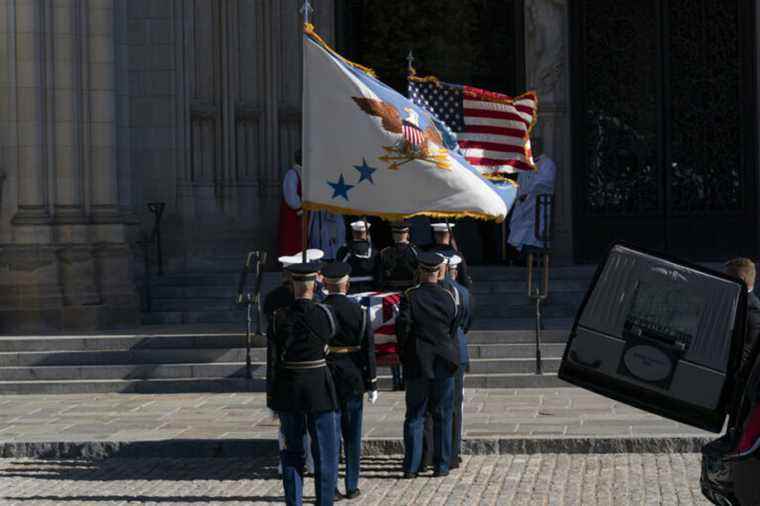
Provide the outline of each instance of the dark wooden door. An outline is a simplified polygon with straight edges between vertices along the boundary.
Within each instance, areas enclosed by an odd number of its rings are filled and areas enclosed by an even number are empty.
[[[575,254],[578,261],[594,261],[601,257],[610,242],[622,240],[696,260],[716,260],[737,255],[753,255],[756,250],[756,149],[753,2],[745,0],[642,0],[635,2],[610,2],[606,0],[581,0],[574,2],[571,17],[572,46],[575,225]]]

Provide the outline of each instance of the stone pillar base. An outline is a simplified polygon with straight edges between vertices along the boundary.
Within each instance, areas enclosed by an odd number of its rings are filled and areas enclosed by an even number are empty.
[[[130,281],[128,265],[124,265],[126,245],[102,249],[98,248],[93,256],[87,247],[19,245],[0,245],[0,334],[19,333],[49,333],[65,331],[103,330],[136,327],[140,321],[139,299]],[[94,285],[93,274],[99,271],[100,286]]]

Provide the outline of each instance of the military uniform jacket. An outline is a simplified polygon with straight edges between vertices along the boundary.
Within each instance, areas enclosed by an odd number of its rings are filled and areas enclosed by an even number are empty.
[[[277,412],[316,413],[327,411],[334,411],[338,406],[332,376],[326,364],[327,348],[336,331],[335,317],[332,310],[327,306],[303,299],[298,299],[290,307],[276,311],[273,320],[272,338],[268,343],[272,349],[267,353],[273,360],[271,367],[272,377],[267,378],[268,407]]]
[[[382,265],[378,254],[367,241],[351,241],[347,245],[340,248],[336,257],[337,261],[346,263],[351,266],[351,293],[357,293],[379,289],[382,285]]]
[[[404,290],[416,284],[417,254],[417,247],[410,243],[398,243],[382,250],[381,256],[383,284],[386,289],[395,290]]]
[[[333,308],[337,324],[337,332],[329,344],[330,350],[327,358],[328,364],[332,373],[339,402],[344,402],[353,397],[361,397],[365,391],[377,389],[374,337],[366,310],[356,302],[341,294],[330,294],[325,300],[325,304]]]
[[[396,322],[396,331],[400,355],[407,377],[435,379],[434,367],[436,360],[443,360],[452,374],[458,369],[460,363],[458,345],[456,338],[457,320],[457,306],[453,294],[438,284],[424,283],[407,290],[401,300],[399,312]]]
[[[262,310],[267,322],[267,333],[271,328],[273,316],[276,310],[289,307],[294,302],[294,298],[291,290],[288,285],[282,284],[268,293],[264,299]]]
[[[456,334],[460,361],[460,365],[464,367],[469,365],[468,339],[467,336],[472,323],[472,316],[473,312],[472,299],[469,291],[456,281],[447,277],[440,284],[453,295],[457,304],[457,329]]]
[[[472,281],[469,275],[468,268],[466,261],[462,253],[451,245],[434,244],[427,246],[426,251],[437,253],[441,254],[448,258],[452,257],[453,255],[457,255],[461,257],[462,261],[458,268],[459,275],[458,279],[458,283],[469,290],[472,285]]]

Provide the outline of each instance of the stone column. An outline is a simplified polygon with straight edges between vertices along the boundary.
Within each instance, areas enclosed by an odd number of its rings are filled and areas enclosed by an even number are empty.
[[[556,162],[558,170],[555,186],[555,211],[554,245],[555,257],[562,263],[570,263],[573,258],[572,225],[572,205],[571,138],[569,108],[569,72],[568,67],[569,29],[567,0],[530,0],[525,3],[525,52],[527,87],[538,91],[539,101],[539,116],[537,132],[543,139],[544,152]]]
[[[16,120],[18,147],[18,173],[17,177],[18,209],[12,223],[19,226],[14,232],[16,242],[46,243],[50,241],[49,231],[50,213],[48,202],[48,177],[47,172],[48,150],[45,120],[49,105],[46,93],[46,64],[48,60],[46,31],[49,12],[42,0],[18,0],[9,3],[9,9],[15,9],[16,109]]]
[[[120,218],[117,186],[118,180],[116,157],[116,84],[114,4],[114,0],[85,0],[87,8],[87,50],[88,79],[86,84],[88,96],[88,117],[90,169],[90,213],[93,223],[114,224],[120,223]],[[121,227],[114,227],[101,239],[123,241],[123,236],[118,234]],[[109,237],[112,232],[117,235]]]
[[[55,4],[53,11],[54,22],[53,47],[55,115],[53,122],[55,130],[54,154],[55,185],[53,213],[54,241],[59,247],[58,253],[59,269],[64,299],[64,328],[94,328],[96,323],[86,316],[95,312],[95,308],[101,301],[95,278],[95,262],[89,237],[90,228],[84,210],[83,179],[84,157],[83,102],[85,97],[83,57],[86,53],[85,37],[87,17],[80,0]]]
[[[87,319],[98,327],[108,327],[137,324],[139,314],[139,301],[132,281],[130,269],[130,250],[126,242],[126,228],[120,212],[116,153],[117,149],[116,78],[115,0],[82,0],[86,4],[87,26],[86,42],[87,52],[86,90],[87,102],[86,130],[88,134],[89,171],[88,175],[89,191],[89,212],[92,223],[91,230],[94,249],[95,268],[102,304],[96,312],[87,312]]]
[[[10,222],[10,244],[0,245],[0,331],[35,331],[58,328],[62,325],[61,296],[56,255],[57,249],[51,242],[51,220],[48,179],[50,171],[52,130],[49,119],[53,113],[53,100],[51,91],[52,63],[50,56],[52,44],[50,37],[52,18],[50,4],[41,0],[17,0],[6,2],[3,8],[8,30],[5,34],[8,51],[9,130],[14,130],[9,136],[9,148],[16,152],[7,158],[15,164],[6,168],[10,174],[10,185],[16,194],[16,210]]]

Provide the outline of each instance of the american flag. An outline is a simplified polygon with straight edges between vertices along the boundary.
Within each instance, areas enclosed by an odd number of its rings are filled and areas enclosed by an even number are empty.
[[[431,112],[455,133],[460,147],[467,161],[481,171],[484,176],[500,178],[521,170],[535,170],[530,148],[529,133],[536,121],[538,102],[536,94],[529,92],[514,98],[498,93],[464,85],[455,85],[431,79],[422,79],[412,76],[408,83],[408,93],[413,102]]]
[[[376,354],[378,359],[378,365],[392,365],[397,362],[397,350],[396,345],[395,322],[401,297],[401,292],[365,292],[348,295],[348,296],[368,309],[370,322],[374,333]]]
[[[406,121],[402,122],[402,130],[404,138],[415,147],[418,147],[422,145],[424,141],[424,132],[418,127]]]

